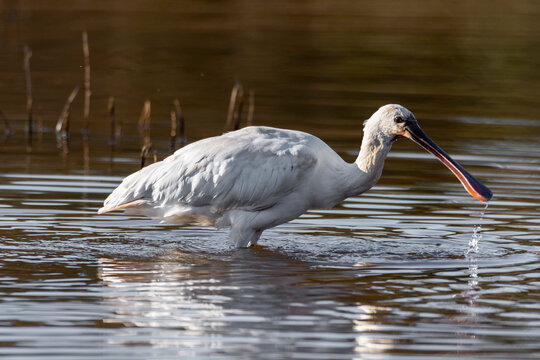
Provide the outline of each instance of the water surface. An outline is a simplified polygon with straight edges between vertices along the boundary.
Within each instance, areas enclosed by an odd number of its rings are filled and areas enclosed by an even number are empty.
[[[205,358],[320,359],[508,359],[534,359],[540,355],[539,247],[540,229],[540,121],[534,110],[538,105],[539,7],[529,2],[460,2],[449,8],[445,2],[356,3],[319,1],[299,2],[278,1],[271,5],[240,1],[183,3],[163,1],[152,4],[118,1],[113,4],[7,1],[0,4],[0,107],[16,133],[0,146],[0,354],[5,359],[112,359]],[[121,179],[138,168],[140,144],[136,123],[145,98],[152,99],[152,141],[160,159],[168,155],[168,123],[173,99],[179,97],[185,112],[188,141],[222,133],[231,85],[239,79],[256,93],[255,123],[310,131],[326,141],[350,162],[359,149],[363,121],[383,103],[401,103],[414,111],[423,128],[434,140],[496,193],[482,217],[484,205],[473,199],[441,164],[415,145],[404,140],[395,143],[378,186],[361,196],[350,198],[332,210],[314,210],[283,226],[265,231],[256,249],[234,250],[228,242],[226,230],[189,226],[171,226],[117,212],[99,216],[95,212]],[[90,136],[86,143],[81,136],[82,96],[73,102],[70,154],[58,152],[52,130],[67,95],[82,78],[81,30],[88,30],[91,50],[92,96]],[[24,134],[25,96],[22,45],[31,46],[35,117],[42,117],[45,130],[28,154]],[[124,135],[112,149],[109,145],[109,120],[105,106],[110,95],[117,99],[117,121],[124,123]],[[478,236],[478,251],[468,251],[472,236]]]

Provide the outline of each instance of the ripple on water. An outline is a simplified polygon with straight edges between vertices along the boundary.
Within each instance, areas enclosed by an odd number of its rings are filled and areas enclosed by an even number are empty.
[[[413,356],[460,358],[466,353],[491,358],[532,354],[540,350],[536,344],[540,329],[538,297],[534,295],[539,286],[538,239],[540,231],[536,200],[540,191],[533,178],[490,172],[496,196],[481,220],[482,206],[469,199],[458,184],[449,185],[450,191],[441,193],[442,183],[420,189],[381,185],[362,196],[349,199],[335,209],[312,211],[295,221],[264,232],[259,247],[248,250],[233,250],[227,239],[227,231],[190,226],[172,226],[120,213],[97,216],[95,211],[121,178],[89,175],[47,175],[5,174],[1,177],[0,236],[2,278],[0,282],[0,325],[1,355],[14,357],[75,358],[94,357],[96,347],[103,353],[124,358],[183,357],[241,356],[279,358],[288,353],[300,358],[380,358],[390,354],[398,359]]]

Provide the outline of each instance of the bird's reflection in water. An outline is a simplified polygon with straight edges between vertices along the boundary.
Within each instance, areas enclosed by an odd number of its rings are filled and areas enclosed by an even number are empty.
[[[347,285],[339,280],[349,275],[350,269],[322,268],[266,248],[258,247],[250,250],[234,251],[222,255],[184,252],[177,250],[168,250],[154,259],[120,260],[101,258],[99,276],[107,288],[103,303],[111,309],[109,318],[104,321],[107,326],[119,328],[109,343],[129,345],[142,344],[174,351],[176,355],[186,355],[189,348],[197,355],[212,354],[218,349],[229,354],[271,352],[281,353],[304,352],[306,347],[330,356],[385,351],[392,347],[392,340],[376,339],[373,335],[378,326],[377,317],[385,308],[359,302],[357,298],[348,298],[344,286],[354,286],[354,276]]]
[[[110,341],[121,343],[144,343],[157,347],[214,347],[220,345],[219,336],[210,338],[204,335],[208,329],[213,329],[223,326],[224,310],[220,303],[229,300],[223,297],[205,301],[204,297],[198,298],[195,292],[199,289],[208,289],[223,290],[218,280],[195,278],[189,274],[193,267],[193,258],[187,258],[187,254],[175,254],[177,262],[173,262],[163,259],[156,261],[142,261],[101,259],[99,277],[109,287],[104,303],[113,309],[112,316],[103,322],[112,325],[120,325],[124,330],[117,333],[116,337]]]
[[[392,350],[394,341],[393,339],[385,339],[383,338],[375,339],[373,333],[380,331],[380,326],[376,320],[378,313],[391,311],[390,309],[382,307],[367,305],[358,305],[358,307],[363,313],[360,320],[354,320],[354,329],[358,334],[355,339],[356,343],[355,352],[360,355],[368,353],[374,353]],[[358,359],[362,359],[361,355]]]

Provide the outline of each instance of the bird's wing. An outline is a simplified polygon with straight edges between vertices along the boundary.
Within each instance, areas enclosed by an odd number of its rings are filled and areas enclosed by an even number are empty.
[[[213,212],[218,212],[231,209],[259,209],[271,207],[283,197],[300,187],[317,163],[317,157],[308,144],[310,140],[307,134],[281,131],[273,134],[267,127],[230,133],[223,136],[202,140],[184,147],[163,161],[151,165],[127,177],[120,185],[105,201],[101,213],[132,206],[166,206],[211,207]]]

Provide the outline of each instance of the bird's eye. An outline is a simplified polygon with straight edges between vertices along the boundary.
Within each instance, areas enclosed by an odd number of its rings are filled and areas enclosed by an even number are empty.
[[[395,116],[394,119],[395,123],[399,124],[400,123],[404,122],[404,121],[403,117],[402,117],[398,115],[399,116]]]

